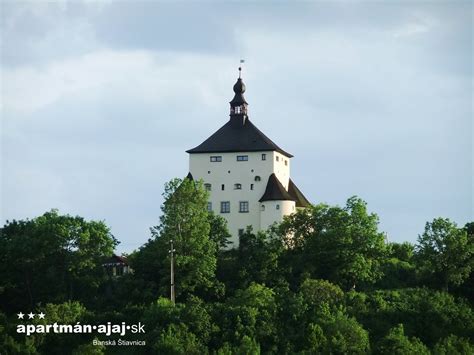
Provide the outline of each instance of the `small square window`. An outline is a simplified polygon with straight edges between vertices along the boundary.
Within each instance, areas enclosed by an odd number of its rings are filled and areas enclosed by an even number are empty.
[[[288,166],[288,162],[289,161],[285,160],[285,166]]]
[[[279,156],[276,156],[276,161],[279,161]]]
[[[237,190],[241,190],[242,189],[242,185],[238,183],[234,184],[234,189]]]
[[[242,213],[248,213],[249,211],[249,202],[247,201],[240,201],[239,204],[239,212]]]
[[[210,162],[222,162],[222,156],[210,156]]]
[[[230,202],[228,201],[222,201],[221,204],[221,213],[230,213]]]
[[[238,155],[237,157],[237,161],[248,161],[248,155]]]
[[[211,191],[211,184],[210,183],[206,183],[204,184],[205,190],[210,191]]]
[[[262,160],[266,160],[266,154],[262,154],[261,156]]]
[[[212,211],[212,202],[208,202],[207,205],[207,211],[210,212]]]

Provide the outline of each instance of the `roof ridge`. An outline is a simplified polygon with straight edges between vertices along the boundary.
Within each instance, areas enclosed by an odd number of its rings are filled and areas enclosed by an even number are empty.
[[[245,123],[241,125],[236,125],[230,120],[222,126],[202,143],[195,147],[186,151],[186,152],[191,154],[196,153],[206,153],[258,151],[276,151],[290,158],[294,156],[282,149],[253,124],[250,119],[246,119]]]
[[[259,202],[275,200],[279,201],[280,200],[286,200],[295,201],[294,197],[290,195],[276,176],[273,172],[269,177],[265,191],[263,195],[260,199]]]

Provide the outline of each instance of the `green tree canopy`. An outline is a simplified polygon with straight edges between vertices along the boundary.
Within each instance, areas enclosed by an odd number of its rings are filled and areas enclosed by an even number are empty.
[[[469,339],[456,336],[457,335],[451,335],[447,337],[440,340],[435,346],[433,350],[433,355],[470,355],[474,354],[474,344],[469,341]]]
[[[114,247],[119,244],[103,221],[87,221],[83,218],[78,216],[62,215],[56,210],[52,210],[39,217],[29,220],[23,220],[7,222],[0,232],[0,276],[3,286],[3,291],[0,295],[0,302],[6,305],[7,309],[13,311],[30,308],[40,302],[44,304],[48,302],[59,303],[69,300],[77,299],[89,303],[94,301],[100,284],[105,276],[102,264],[104,257],[112,255]]]
[[[391,329],[387,335],[381,340],[376,349],[376,353],[382,355],[428,355],[431,353],[428,349],[417,337],[409,338],[404,334],[404,329],[403,324],[400,324],[395,327]]]
[[[215,286],[215,276],[218,245],[210,238],[211,227],[207,209],[207,202],[208,194],[202,186],[202,182],[198,182],[188,179],[173,179],[165,185],[164,202],[162,209],[163,214],[160,218],[160,224],[151,228],[152,238],[132,257],[132,265],[135,269],[136,275],[150,283],[151,286],[155,285],[158,294],[163,296],[169,295],[170,275],[170,259],[169,255],[170,241],[173,241],[175,251],[176,297],[184,297],[190,293],[202,293]],[[219,237],[214,236],[220,243],[224,243],[222,230],[219,230]]]
[[[281,225],[280,231],[289,248],[300,250],[302,261],[300,266],[314,278],[325,279],[349,289],[359,283],[373,283],[382,276],[380,265],[386,253],[385,238],[384,234],[378,231],[378,215],[368,213],[366,203],[357,197],[351,197],[345,207],[333,207],[323,204],[312,206],[287,217]]]
[[[459,286],[469,276],[474,266],[474,239],[468,237],[467,228],[458,228],[456,224],[448,219],[438,218],[426,223],[425,230],[423,234],[419,236],[417,248],[417,260],[423,273],[430,275],[433,283],[437,284],[447,290],[450,285]]]

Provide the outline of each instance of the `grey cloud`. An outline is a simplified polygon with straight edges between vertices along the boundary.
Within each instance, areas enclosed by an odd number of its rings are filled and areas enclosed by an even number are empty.
[[[131,251],[149,238],[148,228],[158,222],[163,183],[173,177],[186,175],[188,162],[185,150],[198,144],[225,122],[235,76],[234,64],[242,54],[247,60],[244,76],[252,121],[279,145],[295,155],[292,165],[293,178],[312,202],[344,203],[349,196],[356,194],[367,200],[370,209],[380,214],[382,227],[392,240],[414,240],[426,221],[437,216],[447,216],[463,224],[472,218],[472,31],[471,6],[461,3],[340,3],[217,4],[199,3],[134,3],[114,2],[98,8],[72,3],[56,9],[26,12],[32,26],[20,27],[22,22],[10,22],[6,43],[12,56],[1,61],[6,71],[33,66],[40,68],[67,58],[79,58],[87,52],[115,49],[120,54],[143,50],[147,61],[135,64],[129,59],[107,74],[124,80],[105,80],[103,85],[63,93],[53,102],[28,112],[6,111],[2,134],[3,154],[3,219],[32,217],[54,207],[89,218],[104,219],[123,243],[118,250]],[[76,69],[98,71],[105,67],[88,65]],[[89,74],[92,81],[101,73]],[[56,25],[53,16],[60,16]]]

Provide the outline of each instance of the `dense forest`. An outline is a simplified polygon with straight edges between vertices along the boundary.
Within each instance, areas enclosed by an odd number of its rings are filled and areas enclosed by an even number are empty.
[[[161,219],[152,227],[149,241],[127,257],[134,273],[113,277],[104,270],[103,262],[112,255],[118,243],[105,223],[62,214],[54,209],[34,219],[8,221],[0,231],[0,354],[9,354],[261,354],[474,354],[474,223],[459,226],[444,217],[427,222],[416,244],[388,242],[386,234],[379,230],[377,215],[369,212],[366,203],[358,197],[350,197],[344,207],[318,204],[297,212],[265,232],[245,231],[237,247],[229,247],[229,236],[224,219],[207,211],[207,193],[200,182],[176,179],[166,184]],[[63,324],[143,323],[146,333],[108,336],[101,334],[18,334],[18,324],[49,324],[55,322]],[[170,239],[175,244],[176,304],[170,301]],[[118,346],[94,345],[93,340],[120,339],[143,340],[146,346]],[[16,315],[20,312],[46,313],[46,319],[21,320]]]

